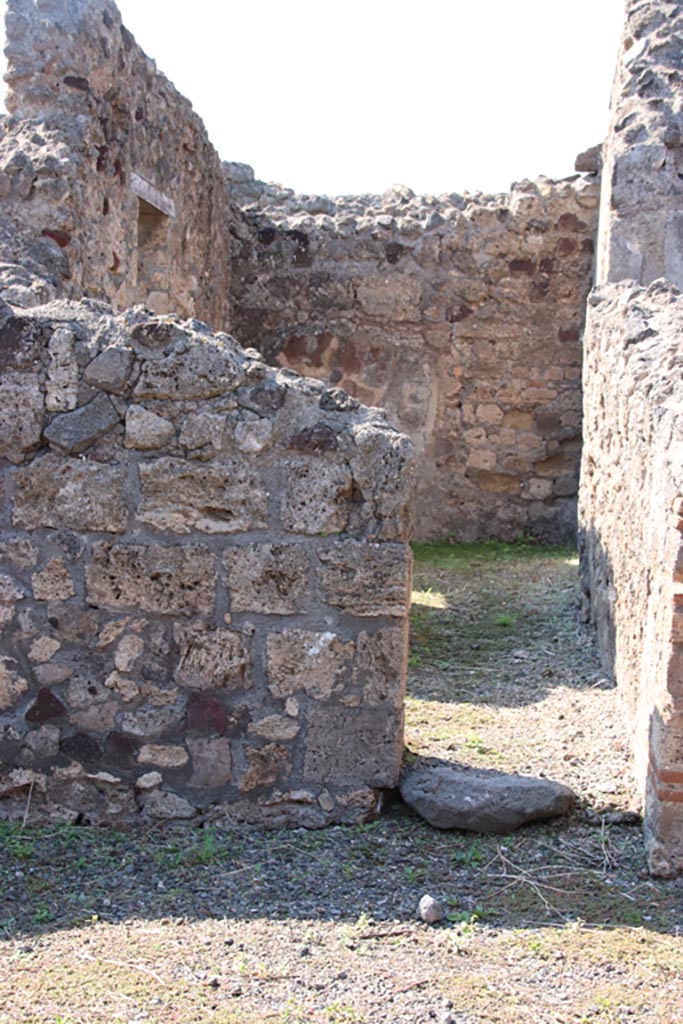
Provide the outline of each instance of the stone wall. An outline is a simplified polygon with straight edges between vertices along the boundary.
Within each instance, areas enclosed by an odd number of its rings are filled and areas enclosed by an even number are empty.
[[[548,541],[574,538],[581,429],[581,336],[591,278],[598,200],[597,175],[588,172],[563,181],[521,182],[508,195],[419,197],[399,186],[381,196],[309,197],[254,181],[245,165],[225,165],[230,194],[243,210],[244,225],[237,224],[231,283],[232,331],[245,343],[259,348],[271,360],[338,386],[364,402],[386,408],[394,422],[413,438],[419,457],[417,536],[421,539],[450,536],[464,541],[496,536],[508,540],[525,532]],[[583,167],[597,171],[596,153],[585,155]]]
[[[611,126],[604,152],[597,268],[600,282],[627,281],[619,286],[604,284],[591,296],[585,343],[584,389],[585,417],[579,517],[582,553],[582,581],[589,611],[597,627],[603,661],[615,676],[625,709],[626,727],[632,735],[637,775],[644,801],[646,832],[651,869],[660,875],[683,871],[683,709],[680,704],[683,675],[683,631],[680,624],[683,582],[683,452],[680,416],[683,388],[681,365],[682,300],[675,287],[683,284],[680,147],[683,112],[683,86],[680,35],[683,24],[683,4],[628,0],[625,34],[612,99]]]
[[[58,295],[104,298],[120,309],[142,302],[153,311],[200,317],[218,329],[225,327],[229,264],[229,238],[220,161],[193,109],[135,43],[111,0],[7,0],[8,116],[2,121],[0,141],[0,218],[15,223],[21,237],[0,237],[0,292],[6,300],[26,307]],[[24,267],[28,253],[38,266],[37,274]]]
[[[683,587],[683,427],[680,414],[683,385],[680,368],[683,327],[683,298],[659,281],[646,289],[631,284],[606,286],[592,295],[585,341],[585,436],[582,471],[580,519],[583,587],[598,634],[604,666],[616,676],[623,707],[623,721],[632,738],[637,776],[644,796],[646,830],[651,867],[659,874],[683,870]]]
[[[317,825],[363,819],[377,810],[383,788],[396,786],[402,754],[402,712],[411,563],[409,546],[412,443],[387,425],[385,415],[287,370],[268,369],[257,352],[244,352],[225,334],[212,335],[201,323],[134,310],[118,315],[94,300],[21,310],[0,304],[0,527],[0,816],[107,822],[214,814],[270,825]]]
[[[626,25],[613,88],[611,126],[605,146],[597,277],[598,282],[632,279],[647,284],[660,277],[683,289],[683,61],[679,36],[683,29],[683,4],[656,0],[628,0]]]

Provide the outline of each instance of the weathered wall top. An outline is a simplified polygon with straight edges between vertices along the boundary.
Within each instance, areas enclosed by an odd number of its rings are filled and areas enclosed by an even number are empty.
[[[683,79],[683,54],[680,43],[683,26],[683,3],[655,0],[629,0],[624,38],[616,73],[612,99],[612,120],[605,149],[600,221],[600,242],[597,269],[597,282],[631,279],[647,284],[660,276],[683,288]]]
[[[9,0],[7,16],[8,100],[9,115],[3,122],[0,143],[0,210],[35,240],[47,241],[59,258],[59,266],[48,271],[49,288],[62,295],[103,297],[121,308],[142,302],[155,312],[175,311],[186,316],[198,316],[218,327],[225,327],[229,265],[229,239],[220,162],[196,113],[135,43],[111,0],[56,0],[48,5],[32,0]],[[44,289],[28,281],[22,297],[26,303],[45,300]],[[6,258],[19,247],[8,243]],[[15,290],[7,296],[14,302],[20,297]]]

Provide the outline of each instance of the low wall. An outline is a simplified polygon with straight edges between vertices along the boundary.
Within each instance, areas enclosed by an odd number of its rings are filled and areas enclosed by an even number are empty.
[[[111,0],[56,0],[48,5],[35,0],[7,0],[8,111],[0,137],[0,216],[17,224],[28,237],[40,263],[46,264],[53,295],[102,297],[121,309],[141,302],[153,311],[200,317],[220,330],[227,322],[229,238],[220,161],[192,107],[138,47]],[[12,273],[7,265],[25,263],[27,248],[25,236],[13,248],[0,238],[0,256],[5,264],[0,275],[0,292],[8,302],[28,306],[47,299],[45,285],[31,280],[19,269]]]
[[[376,811],[383,789],[396,785],[400,766],[410,572],[412,443],[388,426],[383,414],[289,371],[268,369],[257,352],[243,352],[226,334],[211,335],[203,325],[135,310],[117,316],[101,304],[87,299],[22,311],[0,304],[0,630],[0,816],[110,822],[135,818],[190,818],[200,811],[270,825],[317,825],[363,819]]]
[[[581,338],[591,277],[598,199],[597,175],[588,172],[563,181],[521,182],[507,195],[419,197],[399,186],[381,196],[307,197],[256,182],[243,165],[225,165],[230,194],[243,210],[245,223],[237,226],[231,281],[231,325],[237,338],[260,349],[271,360],[341,387],[364,402],[386,408],[394,422],[413,439],[419,458],[417,537],[469,540],[491,537],[511,539],[525,532],[550,541],[574,538],[581,429]],[[597,157],[591,154],[586,166],[597,171]]]
[[[680,339],[683,332],[683,298],[660,281],[646,290],[629,284],[606,286],[592,294],[585,338],[584,439],[579,514],[581,546],[581,577],[588,611],[596,625],[604,667],[616,676],[624,712],[623,720],[633,743],[636,772],[644,802],[646,835],[651,869],[659,875],[683,871],[683,431],[680,414],[683,392],[680,368]]]

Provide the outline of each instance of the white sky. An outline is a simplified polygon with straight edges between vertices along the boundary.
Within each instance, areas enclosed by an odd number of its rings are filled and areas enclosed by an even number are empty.
[[[183,94],[192,100],[222,158],[252,164],[258,177],[311,193],[381,192],[394,183],[404,183],[418,192],[505,191],[513,180],[545,174],[558,178],[572,173],[575,154],[603,139],[607,127],[609,96],[623,17],[623,0],[346,0],[240,0],[119,0],[123,20],[143,48]]]

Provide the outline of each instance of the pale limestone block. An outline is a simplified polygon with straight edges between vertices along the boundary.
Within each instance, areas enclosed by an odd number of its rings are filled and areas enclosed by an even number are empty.
[[[114,671],[108,675],[105,681],[105,686],[110,690],[116,693],[125,702],[129,702],[136,699],[139,695],[140,691],[138,684],[134,680],[118,671]]]
[[[230,533],[266,528],[267,495],[259,476],[251,466],[235,460],[206,463],[190,463],[177,459],[165,458],[140,465],[141,497],[137,518],[157,528],[183,534],[198,530],[208,533]]]
[[[140,695],[145,703],[153,707],[165,707],[173,704],[176,702],[178,691],[176,687],[166,688],[158,687],[151,683],[144,682],[140,684]]]
[[[6,458],[13,463],[20,463],[27,452],[40,444],[44,419],[44,400],[37,376],[33,374],[14,373],[6,376],[0,383],[0,457]]]
[[[125,500],[126,470],[122,465],[107,465],[69,457],[48,454],[35,459],[28,467],[19,469],[15,475],[14,523],[32,530],[41,527],[66,528],[75,530],[120,533],[126,529],[128,512]]]
[[[271,715],[254,722],[249,723],[247,731],[249,736],[256,736],[273,741],[285,741],[293,739],[298,733],[300,728],[299,724],[291,718],[280,715]]]
[[[244,381],[244,372],[237,353],[237,346],[225,335],[226,341],[218,337],[207,336],[200,344],[183,339],[175,343],[170,351],[166,349],[160,352],[147,349],[140,376],[133,393],[137,400],[150,398],[180,400],[212,398],[235,389]]]
[[[79,369],[74,350],[74,336],[72,331],[65,327],[60,327],[53,332],[48,345],[49,360],[46,387],[46,409],[51,412],[63,412],[75,409],[78,403]]]
[[[177,623],[174,629],[174,637],[179,647],[179,658],[175,673],[175,680],[178,684],[201,690],[221,689],[232,690],[247,689],[252,685],[249,673],[250,659],[243,638],[238,632],[226,629],[207,630],[199,626],[182,626]]]
[[[314,705],[309,712],[305,744],[304,779],[308,785],[338,785],[341,779],[345,785],[361,785],[391,788],[398,784],[403,748],[400,714],[387,715],[384,708],[357,708],[351,709]]]
[[[114,662],[116,669],[120,672],[125,673],[129,672],[145,650],[145,643],[139,635],[131,634],[126,634],[118,643],[114,656]]]
[[[14,616],[16,604],[25,596],[25,592],[24,588],[9,576],[4,574],[0,574],[0,626],[5,625],[11,621]]]
[[[108,646],[116,640],[128,629],[138,632],[145,628],[148,623],[146,619],[137,619],[132,616],[125,616],[121,618],[112,620],[104,625],[98,636],[97,647],[102,648]]]
[[[467,461],[467,465],[474,468],[487,470],[491,470],[495,467],[496,461],[496,452],[486,449],[473,449],[469,454]]]
[[[56,685],[69,679],[73,674],[73,667],[60,663],[37,664],[33,671],[34,677],[37,683],[42,686]]]
[[[323,810],[329,813],[334,809],[335,803],[333,798],[327,789],[325,789],[318,795],[318,804]]]
[[[158,735],[172,728],[177,728],[182,720],[182,714],[174,708],[141,708],[137,710],[124,713],[121,717],[121,730],[134,736],[146,738]]]
[[[188,762],[189,756],[186,749],[181,746],[166,745],[145,744],[141,748],[138,754],[138,762],[142,764],[152,764],[157,765],[162,768],[176,768],[181,767]]]
[[[98,703],[71,714],[70,719],[72,723],[84,730],[96,732],[107,732],[114,728],[116,716],[121,706],[115,701],[109,701],[104,703]]]
[[[136,788],[140,790],[150,790],[159,786],[163,780],[161,773],[157,771],[151,771],[144,774],[136,779],[135,784]]]
[[[328,547],[319,549],[318,556],[320,562],[319,577],[325,599],[330,604],[356,615],[376,615],[406,616],[409,597],[412,564],[410,550],[403,544],[381,544],[345,541],[332,544]]]
[[[273,422],[268,419],[258,419],[250,421],[239,422],[236,427],[234,437],[237,448],[244,453],[255,453],[264,450],[271,442],[273,431]]]
[[[175,436],[175,427],[171,421],[148,410],[143,406],[131,404],[126,412],[124,444],[126,448],[145,450],[153,450],[163,447],[171,442]]]
[[[239,788],[242,793],[262,786],[272,785],[282,774],[289,771],[290,765],[287,749],[281,744],[269,743],[262,747],[256,748],[247,748],[246,752],[247,768],[239,782]]]
[[[204,789],[209,789],[224,785],[230,782],[232,778],[231,748],[229,739],[222,737],[208,739],[204,738],[188,738],[187,744],[192,760],[193,771],[188,784],[191,788]]]
[[[216,413],[202,412],[203,413],[188,414],[183,421],[180,432],[179,439],[180,444],[191,450],[208,447],[217,452],[222,449],[227,420],[225,415]]]
[[[267,661],[267,675],[269,688],[274,697],[286,697],[300,690],[317,699],[328,699],[332,693],[341,691],[350,676],[354,647],[353,642],[344,642],[333,632],[320,633],[302,630],[288,630],[281,633],[270,633],[266,640]]]
[[[75,595],[75,590],[73,581],[63,560],[58,558],[50,561],[42,571],[33,574],[32,579],[33,594],[35,599],[51,601],[65,600]]]
[[[301,546],[290,544],[255,544],[225,549],[223,559],[232,612],[247,611],[271,614],[290,614],[303,611],[310,588],[309,583],[310,564],[308,556]]]
[[[476,418],[481,422],[491,426],[499,426],[503,423],[504,417],[503,410],[498,406],[492,403],[482,403],[476,406]]]
[[[216,575],[212,552],[200,545],[185,546],[112,544],[105,542],[96,542],[93,546],[93,558],[86,571],[87,595],[90,604],[115,610],[128,607],[161,614],[189,616],[199,614],[207,615],[213,610]]]
[[[48,662],[61,647],[60,641],[48,636],[42,636],[33,641],[28,653],[29,658],[32,663],[37,664]]]
[[[363,702],[369,705],[376,705],[389,703],[397,712],[403,704],[408,649],[407,619],[405,624],[384,628],[373,633],[363,632],[358,635],[353,682],[362,694]]]
[[[524,495],[533,500],[543,500],[551,496],[553,491],[553,484],[551,479],[545,478],[534,478],[529,479]]]
[[[366,277],[357,286],[357,299],[364,312],[370,316],[386,320],[408,321],[417,322],[421,319],[420,305],[422,294],[422,282],[417,276],[409,277],[399,273],[389,275]]]
[[[290,532],[312,535],[341,532],[348,525],[353,484],[353,479],[348,465],[325,461],[321,458],[312,458],[306,461],[293,461],[288,464],[281,506],[281,519],[284,529]]]
[[[188,801],[176,794],[155,788],[140,790],[142,806],[145,814],[152,818],[160,820],[189,819],[195,816],[196,810]]]
[[[12,659],[3,657],[0,661],[0,711],[4,711],[10,708],[27,692],[29,687],[26,679],[19,674],[17,664]]]

